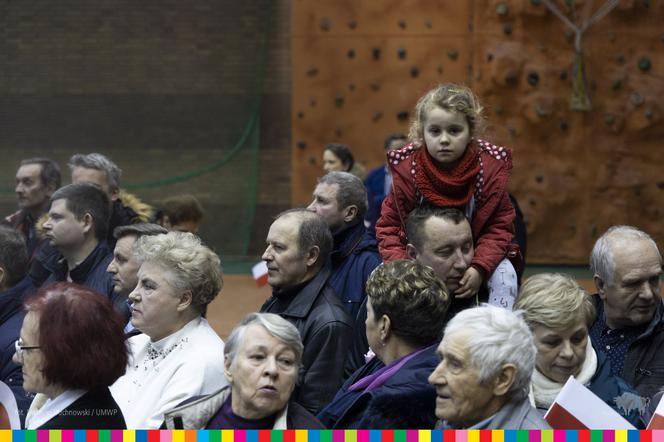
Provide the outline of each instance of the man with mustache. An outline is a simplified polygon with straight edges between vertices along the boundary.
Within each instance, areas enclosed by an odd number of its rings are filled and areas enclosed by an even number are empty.
[[[596,296],[597,318],[590,331],[590,335],[595,347],[603,351],[611,360],[612,374],[620,376],[633,386],[644,397],[649,398],[664,385],[664,309],[660,291],[662,271],[662,259],[656,243],[648,234],[630,226],[614,226],[601,236],[594,245],[590,263],[597,292]]]

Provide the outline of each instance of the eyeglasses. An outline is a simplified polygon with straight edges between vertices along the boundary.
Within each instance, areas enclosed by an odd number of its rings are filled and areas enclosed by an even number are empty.
[[[18,339],[16,342],[15,340],[15,351],[18,357],[22,357],[23,355],[23,351],[36,349],[40,349],[40,346],[26,346],[19,343]]]

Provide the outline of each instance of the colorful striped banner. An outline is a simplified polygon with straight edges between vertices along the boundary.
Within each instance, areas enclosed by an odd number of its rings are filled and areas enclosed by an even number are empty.
[[[476,430],[240,430],[56,430],[0,430],[0,442],[664,442],[664,430]]]

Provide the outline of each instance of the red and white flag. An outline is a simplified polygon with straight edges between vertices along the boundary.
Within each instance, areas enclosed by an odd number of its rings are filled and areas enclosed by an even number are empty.
[[[660,429],[664,429],[664,400],[660,399],[656,409],[647,427],[648,430]]]
[[[545,419],[553,429],[605,429],[609,430],[622,429],[636,429],[629,422],[572,376],[568,380],[545,415]]]
[[[252,267],[252,274],[258,288],[266,285],[268,282],[268,269],[265,261],[261,261]]]

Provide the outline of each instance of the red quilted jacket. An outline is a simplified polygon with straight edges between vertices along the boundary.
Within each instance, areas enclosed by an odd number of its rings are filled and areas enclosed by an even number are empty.
[[[502,259],[519,255],[518,246],[513,244],[515,211],[509,199],[507,188],[507,183],[512,167],[512,150],[479,140],[473,140],[480,150],[481,168],[475,179],[476,189],[474,193],[475,207],[470,223],[475,244],[475,253],[471,265],[480,270],[485,280],[490,276]],[[380,217],[376,225],[376,235],[379,245],[379,250],[384,262],[407,258],[405,225],[409,213],[418,206],[422,198],[415,183],[415,174],[418,167],[411,157],[419,145],[410,143],[400,149],[388,152],[388,162],[393,178],[392,190],[383,202]],[[461,211],[465,212],[465,207],[458,207]]]

